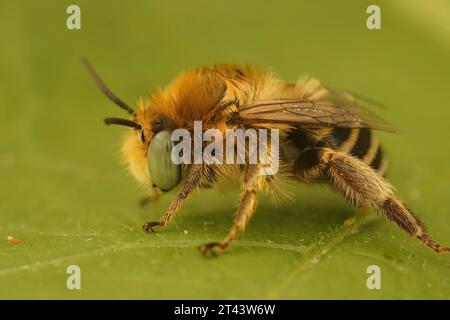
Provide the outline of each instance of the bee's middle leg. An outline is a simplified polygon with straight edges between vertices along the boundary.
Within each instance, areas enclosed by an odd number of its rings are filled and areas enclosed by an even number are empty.
[[[200,246],[199,249],[203,255],[208,253],[215,254],[214,249],[217,248],[224,250],[228,247],[231,242],[236,239],[241,232],[243,232],[256,209],[256,193],[258,184],[264,177],[259,174],[259,165],[248,165],[244,170],[243,176],[242,195],[241,193],[240,203],[235,216],[232,228],[226,237],[220,242],[213,242]]]

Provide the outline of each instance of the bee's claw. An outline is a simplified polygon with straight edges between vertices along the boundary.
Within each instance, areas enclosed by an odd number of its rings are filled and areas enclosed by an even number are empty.
[[[152,231],[150,232],[154,232],[156,231],[152,228],[156,226],[161,226],[161,223],[158,221],[154,221],[152,222],[148,222],[143,225],[143,227],[144,231],[148,233],[148,232]]]
[[[208,254],[209,254],[212,256],[217,256],[217,252],[213,249],[218,248],[219,248],[224,251],[225,247],[222,243],[216,242],[212,242],[199,246],[198,248],[201,253],[205,256]]]

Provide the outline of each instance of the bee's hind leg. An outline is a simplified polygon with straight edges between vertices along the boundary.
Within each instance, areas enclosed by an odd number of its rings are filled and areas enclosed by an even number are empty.
[[[244,170],[243,174],[242,195],[241,193],[240,203],[236,213],[232,227],[227,236],[220,242],[213,242],[205,244],[199,247],[200,252],[205,255],[209,253],[215,255],[214,249],[217,248],[224,250],[228,247],[231,242],[236,239],[241,232],[243,232],[256,209],[256,195],[257,187],[261,179],[265,178],[259,174],[259,165],[247,165]]]
[[[450,248],[441,246],[433,240],[426,232],[423,224],[406,205],[401,202],[394,194],[392,185],[383,178],[374,170],[362,161],[346,153],[336,151],[328,148],[318,150],[318,156],[319,162],[317,165],[323,176],[327,177],[332,185],[336,189],[348,200],[356,206],[361,208],[368,207],[372,207],[379,213],[383,215],[389,220],[394,222],[403,230],[433,250],[438,253],[450,252]]]
[[[144,231],[148,232],[150,231],[154,232],[153,227],[158,226],[164,226],[170,222],[174,217],[179,210],[186,199],[193,191],[198,185],[202,176],[203,172],[203,165],[191,165],[188,170],[186,176],[182,189],[175,199],[171,204],[159,221],[153,221],[145,223],[143,227]]]

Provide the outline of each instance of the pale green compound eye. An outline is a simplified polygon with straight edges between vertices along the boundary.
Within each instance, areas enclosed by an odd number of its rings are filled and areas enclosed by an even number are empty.
[[[181,166],[174,163],[171,158],[171,155],[174,144],[171,140],[170,132],[162,131],[155,135],[150,144],[148,150],[147,160],[148,164],[149,172],[154,184],[162,190],[167,191],[172,189],[177,186],[181,179]]]

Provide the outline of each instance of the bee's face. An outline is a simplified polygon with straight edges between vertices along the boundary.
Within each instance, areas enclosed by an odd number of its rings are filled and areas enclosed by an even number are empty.
[[[192,71],[182,75],[173,82],[168,88],[156,92],[148,99],[140,101],[133,120],[138,124],[141,130],[136,129],[128,136],[122,149],[122,154],[129,166],[131,173],[144,185],[164,191],[170,190],[177,186],[182,178],[181,166],[174,163],[171,156],[174,145],[170,138],[172,131],[178,128],[189,128],[195,120],[201,120],[203,115],[209,111],[224,95],[224,85],[220,80],[196,71]],[[186,124],[185,119],[191,120]]]
[[[127,133],[122,148],[123,158],[133,176],[143,185],[152,191],[169,191],[178,185],[182,177],[181,166],[175,164],[172,160],[172,150],[174,145],[170,138],[172,131],[176,128],[183,128],[186,124],[184,120],[188,119],[194,121],[200,119],[226,95],[226,87],[221,76],[217,71],[209,70],[192,70],[181,75],[167,88],[154,94],[151,99],[139,102],[138,111],[135,111],[110,91],[87,61],[83,60],[85,67],[102,92],[114,103],[130,115],[132,119],[116,118],[106,118],[105,123],[125,126],[134,128]]]
[[[122,149],[123,158],[128,165],[133,175],[144,185],[152,189],[156,188],[162,191],[167,191],[171,190],[177,186],[181,180],[181,166],[176,164],[172,160],[172,151],[174,144],[171,140],[171,128],[168,127],[165,122],[156,117],[149,116],[143,105],[137,113],[135,121],[141,126],[141,130],[134,130],[127,134]]]

